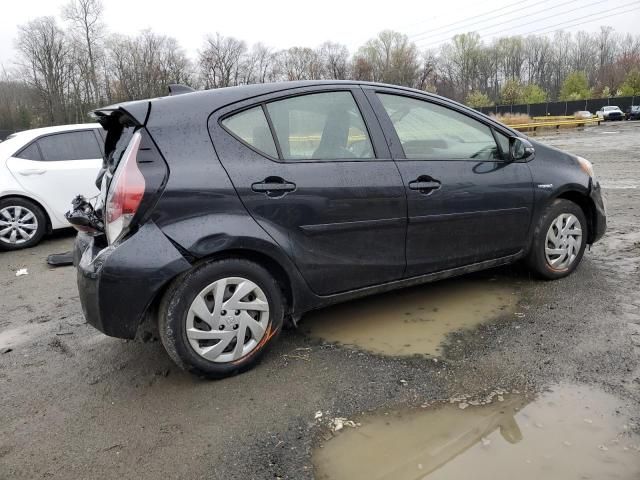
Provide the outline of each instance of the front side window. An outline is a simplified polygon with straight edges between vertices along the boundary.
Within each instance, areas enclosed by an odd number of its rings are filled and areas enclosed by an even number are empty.
[[[398,136],[407,159],[434,160],[495,160],[501,157],[490,127],[451,109],[422,100],[390,94],[377,94],[391,120]]]
[[[271,119],[284,160],[317,160],[362,159],[374,158],[374,151],[363,119],[351,93],[345,92],[327,92],[304,95],[276,101],[267,104],[267,110]]]
[[[98,159],[102,158],[102,154],[100,150],[99,145],[93,130],[88,130],[84,131],[68,132],[41,137],[37,141],[44,160],[49,161],[81,160],[86,159]]]
[[[253,148],[272,157],[278,158],[276,147],[266,118],[261,105],[235,114],[222,120],[222,124],[228,131]]]

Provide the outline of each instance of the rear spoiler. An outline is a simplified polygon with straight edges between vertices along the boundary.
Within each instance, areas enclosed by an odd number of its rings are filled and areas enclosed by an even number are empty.
[[[115,120],[123,124],[139,126],[143,126],[146,122],[150,113],[151,105],[148,100],[144,100],[112,105],[94,110],[90,112],[90,116],[100,123],[104,128],[108,130],[108,124]]]
[[[170,84],[168,85],[169,95],[172,96],[178,95],[195,92],[195,90],[191,87],[181,84]]]

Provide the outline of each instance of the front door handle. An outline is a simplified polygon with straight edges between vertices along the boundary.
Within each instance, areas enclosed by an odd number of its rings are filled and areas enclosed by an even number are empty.
[[[421,176],[414,180],[408,183],[411,190],[416,190],[423,194],[430,194],[435,191],[441,188],[441,182],[429,176]]]
[[[296,188],[295,184],[287,181],[280,177],[269,177],[262,181],[251,184],[252,191],[259,193],[264,193],[270,197],[279,197],[285,195],[286,193],[294,191]]]

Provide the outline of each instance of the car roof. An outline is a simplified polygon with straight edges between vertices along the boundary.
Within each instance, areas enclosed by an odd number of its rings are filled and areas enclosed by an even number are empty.
[[[12,134],[11,139],[15,138],[25,142],[27,142],[43,135],[79,130],[102,128],[100,124],[96,123],[88,123],[84,124],[76,124],[52,126],[20,131]]]
[[[244,85],[197,91],[175,95],[121,103],[97,109],[93,111],[98,119],[115,111],[124,110],[140,124],[152,125],[158,127],[162,125],[168,126],[178,118],[181,125],[191,122],[199,123],[203,119],[207,119],[213,111],[231,104],[270,94],[308,87],[323,86],[369,86],[392,89],[417,94],[453,105],[477,115],[482,115],[478,111],[445,97],[413,88],[380,83],[348,80],[303,80]]]
[[[300,81],[292,81],[252,84],[192,91],[187,93],[123,102],[96,109],[92,112],[97,119],[118,110],[124,110],[137,121],[141,124],[145,124],[150,114],[150,107],[162,109],[167,113],[181,108],[195,108],[205,106],[209,113],[225,105],[259,96],[297,88],[325,85],[361,85],[367,83],[347,80],[302,80]]]
[[[102,128],[100,124],[96,123],[89,123],[87,124],[77,124],[46,127],[21,131],[15,133],[11,135],[4,141],[0,143],[0,161],[5,158],[14,154],[20,150],[30,142],[39,137],[45,135],[71,131],[96,129],[97,128]]]

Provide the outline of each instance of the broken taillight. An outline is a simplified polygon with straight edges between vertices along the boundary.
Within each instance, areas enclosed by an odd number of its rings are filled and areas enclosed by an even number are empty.
[[[117,167],[109,186],[105,204],[105,230],[109,244],[113,243],[125,233],[127,232],[144,196],[146,186],[144,177],[137,164],[137,156],[142,138],[140,132],[135,132],[132,137]]]

